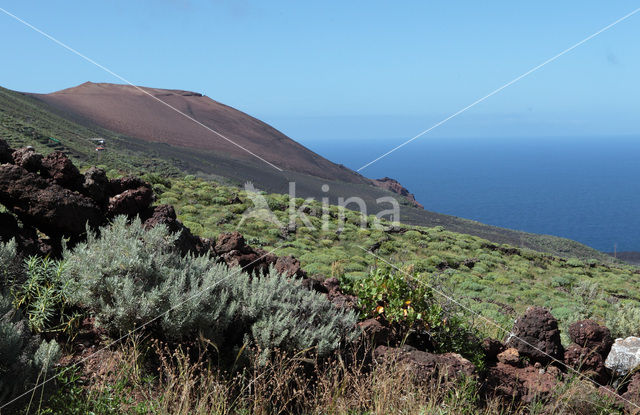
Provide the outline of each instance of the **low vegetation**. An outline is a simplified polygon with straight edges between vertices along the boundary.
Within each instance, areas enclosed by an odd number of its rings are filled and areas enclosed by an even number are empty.
[[[547,306],[564,325],[586,317],[606,322],[616,336],[640,334],[639,273],[635,267],[577,259],[565,259],[434,228],[396,226],[332,206],[327,209],[315,201],[301,209],[308,221],[289,222],[288,206],[302,207],[304,201],[277,194],[259,194],[273,213],[267,221],[242,215],[253,206],[252,196],[238,189],[189,177],[178,180],[149,174],[160,203],[174,204],[180,219],[198,235],[212,238],[225,231],[240,230],[250,245],[298,257],[308,274],[318,280],[335,276],[345,294],[352,295],[360,314],[337,307],[325,295],[271,269],[264,275],[250,275],[237,268],[230,268],[214,256],[181,255],[174,245],[176,237],[163,224],[147,230],[138,219],[115,218],[110,225],[87,233],[86,240],[63,252],[62,258],[20,257],[13,242],[0,243],[0,403],[29,392],[7,409],[24,414],[128,414],[417,413],[468,414],[537,413],[620,413],[620,407],[579,377],[564,382],[547,398],[522,403],[486,395],[482,383],[472,376],[440,377],[426,381],[407,368],[406,362],[372,358],[373,349],[355,322],[376,317],[413,344],[423,342],[431,353],[458,353],[473,362],[479,373],[488,370],[480,340],[487,336],[501,338],[512,325],[514,317],[530,305]],[[53,374],[56,378],[44,388],[32,388]],[[124,344],[112,341],[132,332]],[[473,319],[475,311],[488,320]]]
[[[386,262],[400,268],[409,268],[418,283],[430,285],[436,280],[441,288],[452,294],[470,309],[480,313],[508,330],[514,318],[531,305],[547,306],[564,325],[585,317],[607,322],[622,319],[613,325],[631,328],[633,311],[617,313],[618,308],[637,310],[640,305],[640,294],[637,289],[640,275],[636,267],[619,264],[604,264],[597,260],[567,259],[506,245],[498,245],[477,237],[447,231],[439,227],[427,228],[402,225],[400,230],[381,230],[371,218],[366,218],[366,227],[361,226],[363,218],[356,212],[347,210],[342,212],[334,205],[328,211],[328,225],[323,230],[323,211],[320,202],[309,202],[306,217],[313,227],[306,226],[299,218],[290,230],[288,211],[290,201],[287,195],[261,194],[279,223],[252,218],[243,219],[243,213],[255,206],[245,191],[188,176],[181,180],[152,180],[159,197],[158,203],[174,204],[180,219],[196,233],[206,237],[214,237],[224,231],[238,230],[253,244],[269,250],[278,248],[278,254],[291,254],[300,259],[304,268],[311,274],[339,277],[357,289],[357,280],[370,285],[371,269],[388,268]],[[297,198],[294,202],[297,211],[304,201]],[[404,312],[396,304],[388,312]],[[640,327],[636,326],[632,332],[640,335]],[[345,218],[343,226],[339,219],[342,213]],[[490,334],[502,336],[503,332],[494,332]],[[372,256],[367,250],[375,250]]]

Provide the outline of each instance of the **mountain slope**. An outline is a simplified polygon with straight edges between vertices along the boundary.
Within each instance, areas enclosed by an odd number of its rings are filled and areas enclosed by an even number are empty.
[[[40,152],[47,154],[55,149],[62,150],[84,166],[99,164],[123,172],[139,174],[153,172],[175,176],[191,174],[238,186],[250,180],[258,189],[273,193],[289,193],[289,182],[295,182],[297,197],[321,199],[327,197],[332,204],[337,204],[338,198],[361,197],[370,215],[389,208],[389,204],[379,205],[376,199],[395,194],[373,185],[372,181],[346,168],[333,164],[286,137],[277,139],[282,134],[253,118],[252,125],[261,126],[272,135],[263,140],[255,139],[254,148],[268,147],[275,142],[292,146],[287,154],[301,154],[301,160],[283,160],[291,168],[304,164],[305,157],[315,160],[316,165],[281,172],[246,154],[242,156],[222,151],[194,148],[155,142],[113,131],[98,124],[118,126],[118,117],[94,121],[87,116],[99,110],[82,108],[75,112],[72,107],[89,98],[70,99],[70,89],[59,97],[49,98],[53,95],[26,94],[0,88],[0,135],[14,147],[32,145]],[[609,256],[577,242],[553,236],[533,234],[491,226],[477,222],[416,208],[406,199],[400,196],[400,221],[407,224],[432,227],[441,226],[448,230],[480,237],[498,243],[504,243],[566,257],[595,258],[607,262],[616,261]],[[94,143],[87,138],[98,137],[106,138],[108,150],[98,158]],[[151,121],[140,118],[140,131],[154,131],[155,126],[144,124]],[[79,91],[96,90],[94,83],[79,87]],[[172,111],[164,114],[178,123],[177,117],[184,117]],[[193,98],[189,96],[184,97],[175,91],[169,91],[179,100]],[[317,175],[304,172],[317,170],[319,166],[326,166]],[[207,140],[215,140],[206,129],[202,129]],[[177,135],[171,139],[180,144],[181,136]],[[73,105],[63,105],[60,101],[74,101]],[[105,98],[110,107],[116,103]],[[125,105],[134,110],[130,101]],[[250,117],[237,111],[238,116]],[[323,190],[324,185],[330,186],[328,191]],[[221,108],[223,104],[216,104],[214,108]],[[274,152],[265,148],[270,155]]]
[[[151,142],[164,143],[174,146],[208,151],[238,159],[260,162],[257,158],[237,146],[242,147],[283,169],[309,174],[318,177],[362,184],[367,181],[361,175],[333,163],[314,153],[265,123],[242,112],[194,92],[151,88],[138,88],[133,86],[87,82],[79,86],[48,94],[34,95],[39,99],[57,108],[91,120],[96,124],[112,131]],[[228,141],[202,126],[204,125],[223,135]],[[264,168],[274,168],[265,164]]]

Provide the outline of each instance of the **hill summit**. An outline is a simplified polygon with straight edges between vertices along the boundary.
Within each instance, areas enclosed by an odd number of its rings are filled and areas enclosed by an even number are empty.
[[[366,178],[311,151],[271,126],[245,113],[196,92],[103,83],[86,82],[78,86],[47,94],[31,94],[37,98],[75,117],[84,119],[115,132],[147,141],[212,152],[235,159],[244,159],[261,163],[252,153],[282,169],[309,174],[317,177],[354,183],[369,182]]]

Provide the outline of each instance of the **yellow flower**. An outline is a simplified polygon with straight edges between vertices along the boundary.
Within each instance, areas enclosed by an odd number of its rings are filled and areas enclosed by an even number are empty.
[[[384,311],[384,307],[380,306],[377,306],[376,309],[375,309],[378,314],[382,314]]]

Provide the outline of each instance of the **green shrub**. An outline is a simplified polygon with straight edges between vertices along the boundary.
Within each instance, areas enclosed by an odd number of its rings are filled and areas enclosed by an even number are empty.
[[[433,340],[437,352],[456,352],[465,356],[478,365],[482,365],[483,356],[478,342],[472,340],[475,338],[472,331],[464,325],[463,320],[455,311],[451,305],[437,300],[433,287],[442,293],[443,289],[439,281],[433,278],[392,270],[386,270],[378,268],[362,278],[343,277],[342,286],[345,291],[357,297],[362,311],[362,319],[381,315],[391,322],[398,322],[409,330],[426,331]]]
[[[613,338],[633,336],[640,336],[640,307],[637,303],[625,302],[620,302],[615,305],[613,309],[608,312],[605,319],[605,324],[610,330]]]
[[[115,336],[153,320],[151,327],[171,340],[178,341],[197,338],[200,334],[221,348],[227,346],[226,350],[249,341],[254,342],[264,350],[278,348],[289,351],[317,347],[319,354],[325,354],[338,346],[340,342],[354,330],[355,315],[336,308],[321,294],[309,291],[296,282],[279,275],[272,270],[267,277],[253,278],[237,269],[230,269],[208,257],[183,257],[173,249],[174,237],[161,225],[146,232],[138,219],[129,226],[125,217],[117,217],[111,226],[101,229],[101,237],[89,232],[87,240],[65,255],[69,265],[67,274],[73,293],[71,297],[75,303],[89,308],[95,315],[98,323]]]
[[[38,379],[46,378],[48,373],[60,355],[60,349],[57,343],[53,340],[49,342],[41,341],[30,333],[27,322],[18,311],[14,309],[8,296],[0,294],[0,402],[5,402],[35,386]]]
[[[576,258],[572,258],[568,260],[567,261],[567,265],[571,267],[583,267],[584,265],[584,263],[580,260]]]
[[[24,311],[31,330],[38,332],[70,331],[80,317],[79,313],[68,310],[69,296],[68,282],[64,280],[65,263],[61,261],[54,261],[47,258],[33,256],[25,260],[24,268],[26,276],[24,282],[15,283],[11,288],[14,306]]]
[[[145,181],[152,185],[158,184],[162,185],[167,188],[171,188],[172,187],[172,183],[170,179],[166,177],[164,177],[156,173],[148,173],[141,177],[145,180]]]
[[[551,284],[554,287],[569,287],[575,282],[576,278],[575,276],[567,274],[567,275],[560,276],[556,276],[552,277]]]

